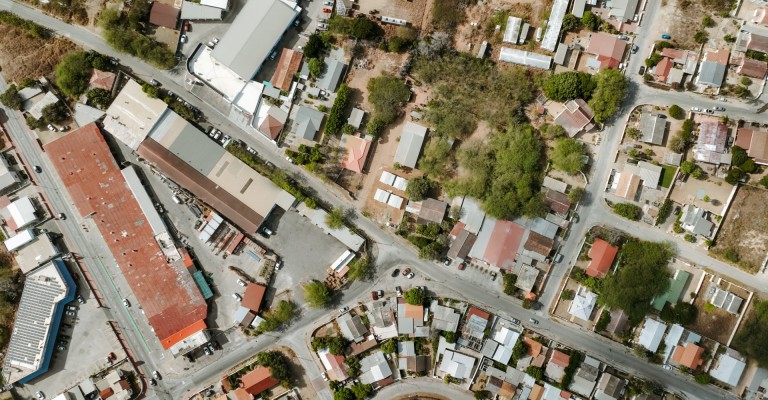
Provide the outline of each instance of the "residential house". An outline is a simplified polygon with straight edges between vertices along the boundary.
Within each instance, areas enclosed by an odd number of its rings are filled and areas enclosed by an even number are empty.
[[[607,326],[606,331],[613,334],[622,334],[627,330],[628,326],[628,315],[623,310],[617,309],[611,311],[610,316],[611,316],[611,320]]]
[[[592,120],[594,116],[594,112],[583,99],[574,99],[566,102],[562,111],[554,118],[554,122],[564,128],[569,137],[573,137],[581,132],[587,131],[593,128]]]
[[[451,243],[446,256],[460,263],[464,261],[468,256],[470,251],[475,243],[477,236],[464,228],[465,224],[459,221],[454,227],[449,236]]]
[[[728,64],[729,52],[727,49],[721,49],[717,51],[709,51],[705,53],[704,57],[699,70],[699,74],[695,82],[700,85],[718,88],[722,85],[727,69]]]
[[[412,122],[407,122],[403,130],[394,159],[394,162],[399,164],[404,167],[415,168],[427,133],[427,128]]]
[[[489,218],[485,220],[474,244],[468,255],[474,259],[483,261],[491,266],[507,270],[512,269],[519,250],[526,234],[526,230],[523,226],[511,221],[499,221]]]
[[[768,71],[768,62],[754,59],[745,56],[742,57],[737,69],[737,73],[741,75],[761,80],[765,78]]]
[[[459,344],[463,346],[472,348],[477,351],[481,350],[482,342],[485,336],[485,330],[488,325],[490,317],[490,314],[474,306],[471,306],[466,313],[465,322],[462,329],[462,334],[458,341]]]
[[[684,50],[669,48],[663,48],[660,54],[664,57],[655,68],[653,73],[656,81],[661,83],[665,83],[674,87],[681,84],[685,75],[694,75],[698,62],[698,57],[697,53],[689,50]]]
[[[541,271],[537,268],[527,264],[521,264],[520,269],[515,271],[518,277],[515,283],[516,287],[527,293],[531,293],[539,276]]]
[[[738,385],[746,366],[745,358],[735,350],[731,349],[727,349],[725,353],[721,354],[715,362],[715,367],[709,370],[709,374],[712,378],[725,384],[734,387]]]
[[[594,395],[594,400],[617,400],[623,398],[624,391],[627,381],[608,373],[604,373],[601,377]]]
[[[360,128],[363,119],[365,115],[365,111],[361,109],[357,108],[353,108],[348,119],[347,118],[347,123],[356,129],[356,130]]]
[[[460,318],[460,314],[455,309],[440,305],[437,300],[432,300],[430,307],[432,314],[432,324],[431,326],[433,330],[439,330],[449,332],[455,332],[458,328]]]
[[[399,335],[407,335],[411,337],[427,337],[429,334],[429,326],[425,325],[424,318],[425,311],[423,305],[415,305],[407,304],[403,298],[398,298],[397,331]]]
[[[350,171],[358,173],[362,173],[365,166],[372,142],[370,136],[362,137],[351,135],[343,135],[341,142],[346,151],[341,163],[342,167]]]
[[[307,141],[314,142],[315,138],[321,127],[325,114],[313,108],[303,105],[299,105],[295,114],[294,121],[294,127],[293,134],[298,137]],[[346,137],[350,135],[343,135]]]
[[[550,254],[554,246],[554,240],[531,229],[528,232],[528,237],[523,246],[523,255],[543,262]]]
[[[353,8],[353,4],[352,0],[340,0],[336,1],[336,13],[342,16],[346,16]]]
[[[517,387],[523,380],[525,373],[514,368],[509,368],[505,371],[502,371],[491,366],[489,366],[485,371],[487,378],[485,389],[489,391],[493,395],[500,399],[507,400],[512,400],[516,392]]]
[[[38,120],[42,118],[42,112],[45,107],[49,105],[55,104],[59,102],[58,98],[53,92],[49,91],[41,98],[36,102],[28,109],[28,113]]]
[[[647,350],[655,353],[658,349],[667,327],[665,323],[646,317],[640,334],[636,341],[636,343],[642,346]]]
[[[277,67],[271,79],[272,86],[281,90],[289,91],[294,78],[300,67],[303,56],[303,53],[285,47],[282,51]]]
[[[545,176],[542,185],[543,187],[562,193],[566,193],[568,186],[566,183],[548,176]]]
[[[696,161],[714,164],[722,164],[731,165],[731,154],[725,154],[725,148],[728,136],[728,126],[718,120],[706,120],[699,123],[699,131],[697,141],[693,148],[693,154]]]
[[[688,204],[683,207],[682,215],[680,220],[682,228],[691,233],[705,237],[709,237],[711,235],[714,225],[712,222],[706,219],[709,212],[702,208],[697,207],[692,204]]]
[[[600,361],[586,355],[584,361],[580,364],[579,368],[573,376],[572,382],[569,389],[576,393],[589,398],[594,390],[597,383],[601,365]]]
[[[565,217],[570,209],[571,203],[568,197],[565,193],[559,192],[548,188],[545,192],[545,201],[552,212],[553,212],[560,216]]]
[[[633,21],[635,14],[639,1],[640,0],[609,0],[606,2],[606,6],[609,10],[608,15],[620,21],[624,22]]]
[[[664,140],[667,124],[667,118],[661,114],[653,114],[646,112],[641,115],[640,124],[640,129],[642,136],[640,140],[646,143],[650,143],[656,145],[662,145]]]
[[[541,394],[541,400],[567,400],[571,399],[571,394],[565,390],[563,390],[547,382],[545,382],[543,387],[544,389]]]
[[[474,357],[451,350],[445,350],[442,356],[442,360],[439,368],[440,372],[447,374],[454,378],[461,380],[469,379],[472,375],[472,371],[477,360]]]
[[[323,72],[317,80],[316,85],[318,88],[327,90],[335,93],[338,88],[347,65],[342,62],[333,59],[325,58]]]
[[[38,221],[35,206],[29,196],[24,196],[13,201],[6,207],[2,211],[2,215],[9,229],[15,232],[28,227],[30,225]]]
[[[392,374],[391,368],[384,354],[381,350],[378,350],[360,360],[360,369],[361,373],[359,377],[360,382],[364,384],[371,384],[375,387],[383,386],[390,383]]]
[[[738,315],[739,311],[744,299],[730,292],[723,290],[719,288],[715,288],[710,298],[709,302],[716,307],[723,309],[732,314]]]
[[[591,260],[586,270],[587,275],[598,278],[602,278],[606,276],[612,265],[618,252],[618,247],[614,246],[602,239],[596,238],[589,251],[588,255]]]
[[[253,119],[254,125],[260,133],[273,142],[276,142],[282,131],[288,118],[288,113],[279,107],[270,105],[263,101],[261,101],[256,112],[256,118]]]
[[[702,357],[704,353],[704,349],[691,341],[683,346],[679,345],[676,347],[672,356],[672,360],[677,364],[692,370],[698,369],[697,368],[702,365],[703,361]]]
[[[755,163],[764,165],[768,165],[768,131],[749,127],[737,129],[737,135],[735,145],[740,147],[746,150],[749,156],[753,158]]]
[[[376,336],[382,340],[395,337],[398,335],[396,322],[397,300],[396,296],[391,298],[382,299],[373,302],[367,313],[368,318],[371,328]]]
[[[256,313],[260,312],[264,296],[266,291],[266,287],[260,284],[249,283],[246,287],[240,306],[248,309]]]
[[[409,202],[408,208],[405,210],[418,215],[417,223],[422,224],[434,223],[441,224],[445,216],[449,205],[445,202],[430,198],[428,198],[418,202]]]
[[[317,352],[319,358],[324,367],[329,379],[335,381],[344,381],[349,378],[348,367],[344,362],[345,358],[343,355],[334,355],[329,352],[328,349],[324,349]]]
[[[178,23],[178,18],[180,11],[179,9],[171,5],[159,2],[160,1],[153,1],[150,13],[149,22],[154,25],[164,27],[170,29],[175,29]]]
[[[570,356],[556,349],[553,350],[545,370],[545,375],[552,380],[557,382],[561,381],[565,373],[565,369],[569,366],[570,362]]]
[[[260,366],[256,366],[253,370],[242,376],[241,381],[243,389],[249,394],[255,396],[278,385],[280,382],[272,377],[269,367]]]
[[[405,371],[418,373],[426,371],[427,365],[428,357],[423,355],[417,355],[415,349],[415,342],[411,341],[406,341],[404,342],[398,342],[397,346],[398,358],[398,369]]]
[[[525,357],[518,361],[517,368],[524,369],[528,366],[535,366],[541,368],[543,367],[547,359],[546,358],[548,348],[544,346],[539,342],[529,337],[523,337],[522,342],[526,344],[528,350]]]
[[[586,321],[590,321],[597,301],[597,295],[591,292],[583,286],[579,286],[573,300],[572,300],[568,310],[568,313],[574,317]]]
[[[661,311],[666,303],[668,302],[675,305],[680,299],[691,275],[689,272],[678,269],[675,273],[672,278],[669,279],[670,282],[669,287],[665,293],[655,297],[652,303],[653,307],[658,311]]]
[[[660,166],[643,161],[639,161],[637,165],[628,163],[624,165],[622,171],[616,172],[611,187],[614,195],[623,198],[633,201],[635,202],[641,190],[641,186],[650,189],[657,190],[663,169]]]
[[[337,318],[337,323],[341,332],[343,337],[349,341],[360,342],[364,340],[368,330],[359,314],[352,316],[352,313],[345,313]]]
[[[745,26],[741,33],[741,38],[746,39],[746,49],[763,53],[768,53],[768,32],[757,27]],[[741,50],[742,41],[739,41],[734,47],[735,50]]]
[[[651,74],[653,77],[655,82],[663,83],[667,83],[670,73],[674,66],[674,62],[669,58],[663,57],[653,69],[653,71]]]
[[[617,69],[622,62],[627,45],[626,41],[622,40],[617,36],[602,32],[591,33],[591,38],[588,46],[586,52],[595,55],[597,58],[590,59],[587,64],[591,68],[596,70],[609,69]]]
[[[116,78],[116,74],[108,71],[102,71],[97,69],[93,69],[89,83],[89,88],[94,89],[96,88],[105,90],[111,92]]]
[[[514,347],[522,333],[505,327],[503,327],[493,334],[493,339],[488,339],[483,346],[481,353],[487,357],[504,365],[508,364],[511,358]]]

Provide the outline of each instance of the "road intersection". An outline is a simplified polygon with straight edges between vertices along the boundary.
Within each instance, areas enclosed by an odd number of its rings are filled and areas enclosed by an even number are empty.
[[[460,298],[498,312],[501,316],[521,319],[536,318],[541,322],[534,329],[552,338],[636,375],[656,382],[671,390],[698,399],[732,397],[713,386],[704,386],[694,383],[690,376],[672,373],[634,357],[621,345],[587,331],[563,326],[547,317],[545,311],[524,310],[518,302],[462,280],[460,271],[447,269],[440,264],[420,259],[408,244],[354,210],[353,222],[374,244],[379,272],[403,263],[413,267],[428,281],[430,290]],[[630,110],[638,104],[679,105],[687,109],[694,106],[711,108],[722,103],[691,94],[653,89],[645,85],[635,72],[644,60],[639,53],[628,62],[627,70],[630,81],[630,91],[621,111],[606,126],[601,134],[603,140],[595,157],[587,190],[588,195],[579,208],[580,222],[574,224],[569,239],[561,249],[565,261],[553,267],[550,283],[540,297],[546,306],[556,299],[556,287],[567,271],[569,263],[577,254],[580,240],[593,225],[606,225],[629,231],[642,239],[659,240],[659,231],[646,225],[625,220],[613,214],[605,205],[603,189]],[[282,335],[264,335],[227,352],[215,361],[184,376],[169,377],[162,382],[167,392],[153,392],[154,397],[178,399],[215,381],[223,372],[257,352],[274,345],[303,343],[306,330],[318,319],[327,318],[329,311],[304,309],[301,317]],[[160,72],[136,58],[115,52],[95,33],[80,27],[69,25],[27,6],[7,0],[0,0],[0,8],[41,24],[83,46],[117,58],[134,73],[146,79],[153,78],[175,93],[186,93],[183,84],[183,71]],[[352,208],[352,203],[345,193],[329,186],[316,177],[289,163],[273,145],[242,130],[204,102],[187,94],[185,99],[203,112],[212,124],[257,149],[262,158],[295,175],[323,201],[334,206]],[[761,291],[768,291],[768,284],[724,263],[712,259],[695,247],[680,240],[672,240],[680,257]],[[145,373],[154,368],[159,352],[147,346],[140,329],[130,321],[130,315],[122,310],[112,313],[122,327],[134,352],[146,364],[143,368]],[[10,114],[7,128],[30,164],[45,166],[51,172],[50,164],[30,136],[22,120]],[[93,243],[85,237],[74,219],[60,222],[62,231],[74,250],[86,255],[87,268],[100,271],[94,260],[108,252],[103,248],[95,248]],[[76,215],[59,182],[54,177],[42,175],[40,180],[54,208]],[[757,105],[727,103],[729,117],[755,120]],[[370,283],[357,282],[343,293],[342,302],[351,305],[368,294]],[[108,276],[96,273],[96,283],[109,298],[109,303],[117,307],[120,294],[109,289]],[[310,380],[321,374],[313,361],[301,359]],[[644,20],[652,21],[660,0],[650,0]],[[641,30],[635,43],[642,49],[649,48],[650,41]]]

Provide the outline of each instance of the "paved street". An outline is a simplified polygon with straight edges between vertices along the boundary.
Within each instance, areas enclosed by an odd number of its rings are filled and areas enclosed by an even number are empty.
[[[658,382],[673,391],[686,393],[690,399],[730,397],[713,386],[698,385],[688,376],[681,376],[640,360],[628,353],[624,347],[588,332],[566,328],[548,319],[545,309],[534,312],[522,309],[518,302],[461,279],[461,271],[449,270],[436,263],[420,260],[411,247],[356,212],[355,225],[374,242],[378,268],[384,269],[403,264],[415,267],[420,275],[430,279],[429,288],[449,296],[462,298],[485,307],[505,317],[513,316],[524,321],[534,317],[541,322],[533,329],[636,375]],[[604,224],[630,231],[636,236],[656,240],[662,237],[657,229],[624,220],[612,214],[604,204],[602,188],[610,171],[609,167],[618,145],[624,124],[633,105],[644,103],[667,105],[675,103],[685,108],[695,106],[712,108],[716,104],[725,106],[733,118],[754,118],[757,105],[720,103],[692,94],[660,91],[644,86],[636,72],[647,48],[654,39],[644,37],[641,31],[638,43],[642,50],[628,62],[627,73],[631,81],[631,91],[621,111],[602,133],[602,144],[596,157],[588,187],[589,195],[579,211],[582,220],[575,225],[563,249],[564,261],[553,268],[551,283],[542,296],[543,303],[549,304],[555,295],[555,289],[577,251],[582,236],[594,224]],[[186,100],[205,113],[209,121],[235,138],[241,139],[257,149],[261,156],[283,170],[293,173],[322,200],[334,206],[352,207],[346,195],[286,161],[275,147],[240,130],[206,104],[186,93],[182,87],[183,71],[159,72],[135,58],[114,52],[101,38],[81,28],[68,25],[28,7],[5,0],[0,0],[0,9],[8,10],[46,26],[84,46],[118,58],[142,78],[156,78],[165,88],[185,96]],[[178,399],[190,390],[198,389],[220,377],[222,372],[256,352],[277,343],[302,343],[295,335],[303,335],[312,322],[327,314],[321,310],[304,310],[301,319],[291,326],[287,334],[266,335],[239,346],[236,351],[227,352],[217,360],[179,379],[171,378],[162,381],[171,394],[154,393],[159,397]],[[119,295],[95,261],[104,252],[84,236],[74,218],[62,222],[62,231],[72,248],[85,255],[87,267],[92,270],[98,285],[107,296],[110,304],[119,305]],[[708,257],[690,245],[675,241],[680,256],[704,267],[712,269],[734,280],[759,286],[760,291],[768,288],[765,283]],[[154,367],[156,354],[146,343],[139,328],[131,329],[134,324],[128,314],[121,308],[112,314],[124,329],[136,355],[147,364],[143,366],[145,374]],[[22,151],[33,164],[42,165],[46,171],[52,171],[46,158],[42,157],[19,120],[11,113],[8,128]],[[55,178],[44,173],[41,180],[54,208],[74,216],[74,211]],[[346,305],[366,296],[371,286],[367,283],[356,283],[344,293],[342,300]],[[320,375],[314,363],[301,359],[310,381]],[[649,25],[660,0],[651,0],[644,19]]]

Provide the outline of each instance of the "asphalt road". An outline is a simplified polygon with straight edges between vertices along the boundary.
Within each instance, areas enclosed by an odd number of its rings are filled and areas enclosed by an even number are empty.
[[[461,280],[458,271],[448,271],[436,263],[420,260],[410,247],[355,211],[355,225],[376,243],[378,268],[399,264],[409,264],[436,283],[445,284],[445,289],[455,291],[468,300],[486,306],[492,311],[503,310],[502,316],[513,314],[522,321],[534,317],[541,322],[533,328],[563,343],[606,361],[629,372],[658,382],[673,391],[686,393],[691,398],[720,398],[732,397],[711,385],[703,386],[693,383],[689,376],[682,377],[640,360],[625,352],[625,348],[591,333],[564,327],[548,319],[543,310],[535,313],[522,309],[519,304]],[[551,282],[558,282],[565,272],[567,262],[575,256],[580,239],[588,228],[596,224],[606,224],[630,231],[639,236],[657,240],[659,236],[656,230],[620,219],[609,211],[602,200],[602,186],[606,181],[612,156],[615,152],[629,111],[635,104],[679,105],[687,109],[694,106],[713,108],[715,104],[726,106],[730,117],[755,119],[756,105],[728,103],[723,104],[704,97],[684,93],[660,91],[643,85],[635,71],[642,61],[642,52],[653,39],[644,37],[641,32],[638,42],[642,50],[629,61],[627,69],[631,82],[630,91],[622,109],[603,131],[603,143],[593,164],[593,173],[587,189],[589,193],[588,199],[580,208],[581,222],[576,224],[563,249],[564,262],[554,267]],[[136,58],[117,53],[107,46],[100,37],[82,28],[65,24],[34,9],[5,0],[0,0],[0,9],[7,10],[46,26],[81,45],[118,58],[140,76],[147,79],[151,77],[162,83],[163,87],[179,94],[186,93],[182,86],[183,72],[178,69],[168,72],[159,72]],[[243,140],[258,150],[261,156],[283,170],[292,172],[299,176],[303,184],[315,191],[317,197],[335,206],[351,207],[351,203],[342,192],[328,186],[319,179],[288,163],[275,147],[242,131],[200,100],[185,94],[187,100],[206,114],[209,121],[235,138]],[[276,342],[265,336],[189,375],[183,380],[163,382],[171,389],[172,397],[212,381],[224,370],[255,352]],[[713,269],[734,280],[755,284],[754,277],[746,276],[736,269],[714,260],[683,243],[675,243],[681,257],[689,259],[702,266]],[[313,310],[306,312],[290,329],[295,334],[323,315],[322,311]],[[76,250],[88,249],[89,243],[79,235],[77,227],[68,221],[63,232],[68,237],[73,237]],[[350,302],[368,291],[367,284],[356,284],[344,293],[343,301]],[[135,337],[128,337],[135,352],[151,365],[151,359],[141,352],[141,342]],[[659,0],[650,0],[645,18],[646,24],[652,21]],[[550,285],[543,297],[548,302],[554,298],[554,285]],[[61,195],[53,202],[55,208],[69,207]],[[21,147],[23,152],[39,157],[29,143]],[[58,183],[49,181],[42,184],[53,188]],[[97,283],[105,292],[107,286],[103,280]],[[37,160],[44,166],[48,163]]]

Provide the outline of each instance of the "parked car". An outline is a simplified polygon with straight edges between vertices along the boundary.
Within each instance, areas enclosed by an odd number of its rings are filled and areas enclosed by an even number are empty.
[[[47,127],[48,130],[52,132],[58,132],[57,128],[51,124],[48,124]]]
[[[447,266],[451,266],[450,265],[452,261],[451,259],[446,257],[443,261],[443,264]]]
[[[237,279],[237,284],[243,287],[247,286],[246,282],[241,279]]]
[[[392,272],[391,276],[393,277],[397,277],[399,275],[400,271],[400,269],[394,269]]]
[[[402,288],[400,286],[396,286],[396,288],[395,288],[397,296],[402,296],[403,294]]]
[[[242,296],[241,295],[237,293],[233,293],[232,296],[235,300],[239,302],[240,301],[242,300]]]
[[[495,281],[497,277],[497,273],[495,272],[491,272],[490,277],[491,275],[491,280],[494,281]]]
[[[213,353],[208,347],[204,347],[204,353],[209,356],[213,354]]]
[[[705,109],[705,112],[709,114],[713,114],[715,112],[711,109]]]
[[[377,295],[378,298],[382,298],[384,297],[384,293],[383,290],[379,290],[375,291]]]
[[[35,167],[33,168],[36,173],[40,173],[42,172],[42,168],[41,167],[36,165],[37,166],[33,166]]]
[[[63,213],[58,213],[57,218],[61,220],[66,220],[66,215]]]
[[[410,273],[406,276],[409,279],[411,279],[416,275],[412,272]]]
[[[529,322],[533,324],[537,324],[539,323],[538,320],[534,319],[535,318],[531,318],[530,317]]]
[[[281,269],[282,268],[283,262],[282,260],[278,260],[275,265],[275,269],[276,271]]]
[[[130,307],[130,302],[126,299],[124,298],[122,301],[124,306],[126,307]]]
[[[727,110],[723,107],[721,106],[717,106],[713,108],[715,109],[713,110],[721,112],[722,112]]]
[[[77,302],[81,304],[85,304],[85,302],[84,298],[80,295],[79,294],[76,298]]]
[[[271,236],[275,233],[273,231],[266,227],[263,227],[262,229],[263,233],[264,233],[269,236]]]
[[[323,4],[325,6],[332,6],[334,5],[333,1],[324,1]]]
[[[151,386],[155,386],[157,385],[157,381],[153,378],[152,377],[149,381],[149,382]]]
[[[639,49],[639,47],[635,44],[633,44],[631,50],[631,52],[632,54],[636,54]]]
[[[188,39],[186,35],[181,35],[180,37],[180,41],[182,44],[187,43]]]
[[[329,379],[326,373],[324,371],[321,375],[321,376],[324,381],[328,381]]]
[[[328,25],[324,23],[319,23],[318,25],[318,29],[324,31],[328,29]]]
[[[36,394],[35,393],[37,399],[44,400],[45,398],[45,394],[41,391],[37,391]]]
[[[666,39],[667,40],[671,39],[671,36],[668,34],[662,34],[661,37],[662,39]]]
[[[215,43],[214,43],[211,41],[210,40],[207,44],[208,47],[213,48],[215,47]]]
[[[620,35],[618,38],[621,40],[627,41],[629,40],[629,36],[625,35]]]
[[[218,44],[219,43],[219,39],[217,38],[213,38],[212,41],[214,44]]]
[[[512,317],[512,322],[517,325],[520,325],[521,321],[519,319],[513,318]]]
[[[158,379],[156,380],[160,380],[162,379],[158,371],[156,370],[155,369],[152,373],[153,378]]]
[[[411,273],[411,268],[406,268],[402,273],[403,276],[406,276]]]
[[[458,269],[460,270],[464,270],[466,267],[465,263],[461,263],[458,265]]]
[[[371,295],[373,300],[375,301],[379,299],[379,297],[377,291],[371,291]]]
[[[76,317],[76,313],[72,311],[66,311],[66,315],[70,317]]]
[[[677,206],[676,206],[673,212],[673,215],[677,215],[680,214],[681,210],[681,207]]]
[[[646,67],[644,66],[640,66],[638,73],[640,75],[644,75],[646,70]]]
[[[702,110],[701,108],[697,107],[693,107],[692,106],[691,111],[696,112],[701,112]]]
[[[160,83],[154,79],[151,79],[149,83],[150,85],[155,86],[155,87],[160,86]]]
[[[349,311],[349,307],[345,306],[341,308],[340,307],[339,312],[341,314],[343,314]]]

